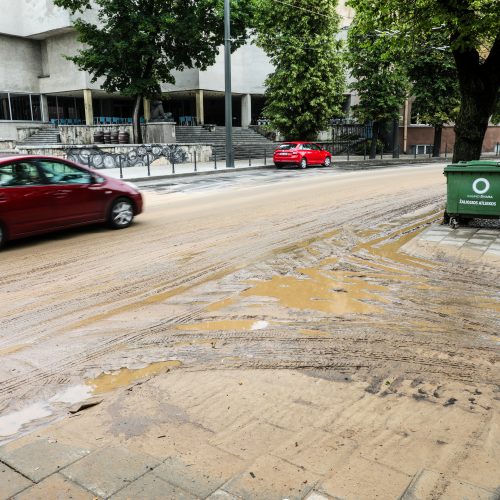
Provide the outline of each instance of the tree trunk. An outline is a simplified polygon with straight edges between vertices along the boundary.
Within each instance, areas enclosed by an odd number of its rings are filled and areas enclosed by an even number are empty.
[[[140,110],[142,98],[142,95],[137,95],[134,106],[133,115],[133,144],[142,144],[142,133],[140,123]]]
[[[376,121],[373,122],[372,133],[372,138],[369,158],[371,159],[375,159],[376,157],[377,149],[377,145],[379,134],[379,123]]]
[[[400,120],[396,119],[393,122],[392,138],[393,146],[393,150],[392,157],[395,158],[399,158],[400,156],[399,134],[399,121]]]
[[[460,86],[461,100],[461,106],[455,126],[456,139],[453,158],[453,162],[475,160],[480,158],[484,138],[488,125],[488,121],[494,110],[500,85],[500,34],[493,44],[485,62],[481,62],[478,52],[474,49],[455,49],[453,53],[456,64]]]
[[[441,146],[442,138],[442,124],[434,126],[434,130],[433,151],[432,157],[440,157]]]

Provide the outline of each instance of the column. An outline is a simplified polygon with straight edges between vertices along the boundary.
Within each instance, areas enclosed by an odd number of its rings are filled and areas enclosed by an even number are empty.
[[[84,89],[83,92],[84,103],[85,115],[85,121],[87,126],[89,126],[93,125],[93,121],[94,117],[93,114],[92,91],[89,89]]]
[[[205,121],[204,118],[204,90],[200,89],[196,91],[196,121],[198,125],[203,125]]]
[[[149,99],[145,98],[144,97],[143,102],[144,119],[147,123],[151,118],[151,102]]]
[[[47,97],[47,96],[43,94],[40,96],[41,110],[41,118],[43,122],[48,122],[49,120],[48,102]]]
[[[251,95],[247,94],[242,96],[241,101],[241,124],[242,128],[248,128],[251,123]]]

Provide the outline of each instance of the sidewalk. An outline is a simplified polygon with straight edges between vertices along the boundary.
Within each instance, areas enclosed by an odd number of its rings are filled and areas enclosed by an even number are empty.
[[[100,170],[105,174],[115,178],[120,178],[130,181],[146,181],[152,179],[164,179],[189,176],[218,174],[238,171],[255,170],[264,168],[275,169],[272,158],[259,158],[246,160],[236,160],[234,169],[226,168],[225,160],[218,160],[216,164],[212,162],[196,163],[196,169],[194,163],[186,163],[171,165],[166,159],[150,166],[149,171],[147,166],[140,166],[123,168],[121,173],[119,168],[113,168]],[[440,163],[450,161],[444,158],[438,158],[403,156],[398,159],[387,157],[382,159],[366,160],[361,157],[350,157],[348,161],[346,157],[335,157],[331,167],[336,169],[349,170],[358,170],[412,164]]]
[[[440,258],[487,263],[500,266],[500,222],[492,219],[486,227],[471,227],[463,226],[454,230],[445,225],[434,225],[427,229],[404,246],[402,251],[418,257],[435,259]]]
[[[473,498],[484,500],[497,499],[498,465],[494,443],[467,449],[466,466],[453,471],[447,470],[457,454],[466,451],[453,445],[453,430],[458,429],[466,435],[483,433],[492,410],[471,413],[461,402],[451,405],[445,402],[463,397],[449,388],[444,392],[433,387],[403,385],[395,392],[387,390],[385,396],[367,393],[365,384],[324,378],[321,372],[282,370],[227,370],[195,371],[177,369],[100,396],[101,403],[0,448],[0,498],[33,499],[200,499],[223,500],[250,499],[395,499],[410,500],[431,498],[433,490],[446,487],[444,498]],[[488,394],[480,402],[497,406]],[[431,394],[427,403],[411,395],[422,397],[423,392]],[[473,467],[479,460],[482,467]]]

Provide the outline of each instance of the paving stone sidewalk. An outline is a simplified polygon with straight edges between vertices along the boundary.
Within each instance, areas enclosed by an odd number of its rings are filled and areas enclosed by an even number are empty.
[[[465,421],[463,409],[398,397],[367,395],[362,384],[348,385],[355,390],[345,390],[345,384],[290,371],[231,371],[189,372],[178,370],[110,395],[109,400],[76,416],[67,418],[0,447],[0,499],[55,499],[278,500],[393,499],[406,500],[427,499],[434,488],[446,479],[451,498],[499,499],[495,474],[498,462],[491,454],[486,456],[484,447],[470,451],[472,462],[490,460],[484,471],[470,466],[448,476],[436,467],[454,458],[458,450],[454,446],[444,447],[443,440],[449,429],[459,425],[471,432],[478,432],[485,421],[480,417]],[[404,424],[398,418],[387,418],[388,404],[402,412]],[[402,425],[414,430],[402,439]],[[430,414],[422,424],[422,404]],[[370,418],[370,425],[366,425],[366,414],[382,418]],[[375,451],[371,445],[374,439],[380,442]]]
[[[445,225],[434,225],[426,230],[411,242],[410,246],[414,248],[420,245],[434,247],[435,250],[453,254],[474,260],[483,261],[500,262],[500,229],[494,228],[468,227],[461,227],[453,229]]]

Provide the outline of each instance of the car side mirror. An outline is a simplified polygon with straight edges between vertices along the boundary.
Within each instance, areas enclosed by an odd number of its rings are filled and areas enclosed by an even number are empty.
[[[101,177],[97,175],[91,175],[91,184],[100,184],[104,182],[104,179]]]

